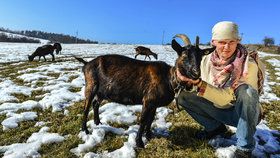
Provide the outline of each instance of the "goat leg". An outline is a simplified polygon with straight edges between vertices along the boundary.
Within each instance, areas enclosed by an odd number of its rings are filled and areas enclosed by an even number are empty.
[[[102,122],[100,122],[99,113],[99,105],[100,105],[98,101],[94,99],[93,103],[94,115],[94,122],[97,126],[98,125]]]
[[[136,140],[136,146],[139,148],[144,148],[144,144],[142,140],[142,136],[144,132],[146,125],[147,127],[148,116],[151,112],[152,109],[149,107],[153,107],[149,105],[150,104],[145,103],[147,101],[144,101],[144,102],[142,109],[140,121],[140,125],[139,129],[137,133]]]
[[[54,55],[55,54],[51,53],[52,57],[52,61],[56,60],[55,59]]]
[[[144,105],[143,104],[141,115],[140,121],[140,125],[139,129],[137,133],[136,140],[136,146],[139,148],[144,148],[144,144],[142,138],[143,133],[145,129],[147,119],[145,118],[147,118],[148,110],[146,106]]]
[[[144,60],[146,60],[147,56],[146,54]]]
[[[86,85],[85,96],[86,97],[84,107],[84,114],[82,126],[82,131],[85,131],[86,134],[89,134],[89,132],[87,128],[87,123],[88,115],[91,103],[92,103],[94,97],[93,95],[91,86]]]
[[[44,55],[43,57],[46,62],[46,59]]]
[[[148,113],[147,115],[147,122],[145,130],[146,132],[146,137],[149,141],[153,136],[153,134],[151,130],[151,125],[155,117],[156,109],[157,108],[154,108],[150,109],[149,115]]]
[[[142,139],[143,131],[144,133],[145,124],[143,123],[141,123],[139,129],[137,133],[136,140],[136,146],[139,148],[144,148],[144,144]]]
[[[89,109],[87,107],[85,110],[84,108],[84,113],[82,127],[82,131],[85,131],[86,134],[89,134],[89,132],[87,128],[87,121]]]

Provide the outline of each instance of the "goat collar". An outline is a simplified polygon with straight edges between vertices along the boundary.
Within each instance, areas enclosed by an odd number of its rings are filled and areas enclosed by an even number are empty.
[[[187,87],[188,85],[179,81],[176,74],[176,71],[174,71],[174,75],[175,85],[177,87],[173,88],[173,90],[175,94],[174,98],[175,98],[176,105],[179,111],[181,111],[178,104],[178,97],[182,91],[182,90],[186,92],[193,93],[191,92],[196,92],[197,90],[197,86],[191,85],[191,87]]]
[[[186,89],[186,85],[184,85],[178,80],[177,76],[176,71],[174,71],[174,75],[175,85],[176,87],[173,88],[173,90],[175,94],[174,99],[175,97],[176,106],[179,111],[181,111],[181,110],[178,103],[178,96],[180,95],[181,91]]]

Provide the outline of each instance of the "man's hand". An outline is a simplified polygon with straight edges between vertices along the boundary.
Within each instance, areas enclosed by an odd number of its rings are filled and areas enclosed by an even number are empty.
[[[201,79],[200,78],[196,80],[193,80],[184,76],[180,73],[178,69],[176,69],[176,74],[179,79],[184,82],[185,82],[190,85],[198,85],[201,81]]]

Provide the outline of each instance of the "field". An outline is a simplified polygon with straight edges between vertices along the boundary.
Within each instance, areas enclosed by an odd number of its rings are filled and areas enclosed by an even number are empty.
[[[50,62],[50,55],[47,62],[39,61],[27,62],[27,55],[39,45],[35,44],[12,44],[4,43],[0,49],[0,97],[0,120],[2,127],[0,130],[0,156],[23,157],[39,156],[48,158],[53,157],[135,157],[143,158],[148,157],[219,157],[226,152],[219,148],[215,149],[206,141],[199,141],[193,138],[195,132],[202,129],[185,111],[178,111],[173,101],[168,107],[162,107],[157,110],[157,116],[152,126],[156,137],[146,143],[145,149],[137,149],[134,142],[135,132],[138,128],[138,121],[141,110],[141,105],[129,106],[104,102],[100,110],[100,114],[102,125],[96,126],[93,122],[93,113],[90,114],[90,120],[88,124],[91,134],[87,136],[81,131],[81,127],[84,98],[83,94],[84,80],[81,70],[82,64],[74,60],[71,55],[75,54],[89,60],[101,54],[115,53],[125,55],[130,57],[134,57],[134,45],[65,45],[61,55],[56,55],[56,62]],[[265,118],[262,123],[271,130],[275,131],[280,130],[280,86],[279,82],[280,78],[280,56],[261,52],[261,59],[265,63],[266,67],[265,93],[261,96],[261,103],[264,109],[265,114]],[[148,45],[154,52],[158,52],[159,56],[159,60],[162,60],[173,66],[177,55],[169,46],[152,45]],[[280,155],[279,150],[277,151],[276,156]],[[280,135],[277,139],[279,144]],[[143,60],[143,57],[138,58]]]

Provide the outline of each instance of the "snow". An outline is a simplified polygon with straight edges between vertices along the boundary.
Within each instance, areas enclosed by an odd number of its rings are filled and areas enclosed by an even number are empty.
[[[255,157],[257,157],[261,158],[266,157],[266,154],[271,154],[271,157],[276,156],[274,157],[279,157],[280,147],[279,140],[280,136],[280,132],[276,130],[270,130],[266,124],[266,121],[262,120],[257,126],[257,130],[254,136],[256,143],[255,148],[252,153]],[[210,145],[217,149],[215,153],[217,157],[229,158],[233,157],[233,154],[236,149],[236,140],[237,140],[235,135],[234,135],[229,139],[218,137],[211,139],[209,142]]]
[[[62,142],[65,138],[61,136],[60,136],[56,133],[50,133],[46,132],[50,129],[47,127],[42,127],[39,132],[35,133],[32,134],[28,139],[26,143],[17,143],[6,146],[0,146],[0,152],[4,152],[4,156],[2,157],[13,158],[21,158],[36,157],[40,157],[39,151],[42,145],[46,144],[57,143]]]
[[[32,91],[32,88],[27,87],[23,86],[19,86],[15,84],[10,80],[5,80],[2,82],[0,82],[0,104],[8,101],[15,101],[19,100],[10,94],[12,94],[14,93],[28,95],[26,96],[30,96]]]
[[[1,123],[3,129],[8,130],[12,128],[17,128],[22,121],[36,120],[37,113],[32,111],[35,107],[43,110],[51,108],[53,113],[60,111],[67,116],[69,112],[67,108],[75,103],[84,99],[84,78],[81,70],[82,64],[76,61],[70,61],[64,60],[56,63],[50,63],[33,68],[28,68],[17,72],[18,74],[17,78],[24,80],[24,85],[18,85],[8,78],[0,78],[0,115],[4,115],[7,117]],[[78,135],[83,142],[69,151],[75,154],[86,158],[99,157],[112,157],[116,158],[121,157],[131,158],[136,157],[135,144],[136,133],[138,129],[136,113],[141,112],[142,105],[137,105],[129,106],[116,103],[107,103],[99,108],[101,125],[95,125],[93,120],[89,120],[87,123],[90,134],[87,135],[82,131]],[[48,127],[46,126],[52,122],[36,122],[35,127],[42,127],[40,131],[32,134],[25,143],[17,143],[4,146],[0,146],[0,153],[4,153],[4,157],[14,158],[19,157],[40,157],[39,151],[42,145],[56,142],[57,143],[64,141],[68,136],[61,136],[57,133],[48,133]],[[83,57],[88,61],[101,54],[110,54],[114,53],[128,56],[134,58],[134,48],[138,45],[80,44],[62,44],[62,54],[55,57],[65,59],[69,59],[73,55]],[[270,153],[280,153],[279,138],[279,131],[270,130],[264,120],[258,125],[255,139],[257,143],[254,151],[254,155],[262,157],[265,152]],[[13,65],[17,65],[23,61],[27,61],[27,54],[31,53],[42,44],[1,43],[0,52],[0,63],[15,61]],[[89,151],[104,140],[104,137],[110,132],[126,139],[122,147],[112,152],[104,151],[101,153],[94,153]],[[169,137],[168,129],[173,125],[166,121],[166,117],[173,111],[165,107],[157,108],[155,120],[152,125],[152,131],[158,135]],[[216,157],[232,157],[233,153],[236,149],[236,139],[234,136],[230,139],[216,138],[208,142],[216,149]],[[152,45],[143,45],[158,53],[158,60],[162,60],[173,66],[177,55],[170,46]],[[271,86],[280,84],[277,82],[271,82],[267,71],[265,82],[264,93],[261,97],[261,102],[270,102],[280,99],[271,91]],[[38,90],[43,91],[42,95],[36,97],[37,101],[30,100],[19,103],[17,98],[12,95],[16,93],[30,96],[33,92]],[[275,58],[266,61],[276,67],[276,75],[280,77],[280,68],[279,60]],[[109,125],[111,123],[125,124],[129,128],[116,128]],[[71,92],[71,87],[80,88],[80,92]],[[268,53],[260,52],[260,57],[270,56]],[[52,77],[47,75],[50,73],[56,73],[59,77]],[[37,81],[43,82],[43,86],[36,86]],[[144,56],[137,56],[140,60],[144,60]],[[147,145],[147,140],[143,136],[144,144]],[[19,113],[20,110],[24,110],[24,112]],[[0,66],[0,68],[5,68],[5,66]],[[274,157],[280,157],[279,154]],[[49,55],[48,59],[52,58]],[[153,62],[156,59],[152,58]],[[75,79],[70,80],[70,77]]]
[[[15,128],[18,127],[18,123],[24,121],[33,120],[38,117],[37,116],[36,112],[24,112],[19,114],[13,113],[7,113],[6,115],[8,118],[4,120],[1,124],[3,125],[3,130],[7,130],[11,128]]]

